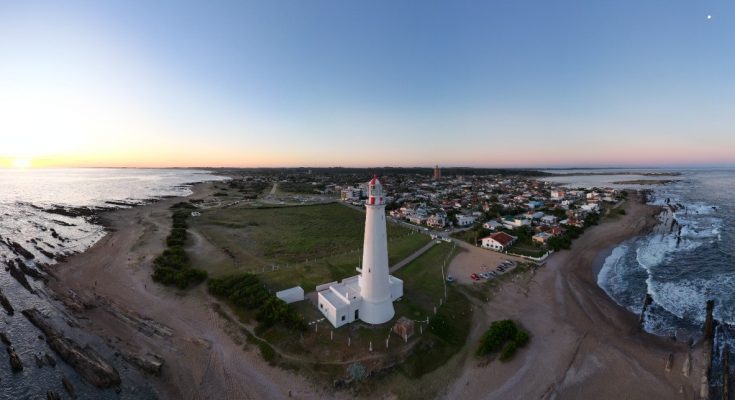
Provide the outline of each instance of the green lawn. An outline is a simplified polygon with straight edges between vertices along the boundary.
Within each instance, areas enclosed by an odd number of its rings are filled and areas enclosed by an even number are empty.
[[[430,325],[424,327],[424,332],[418,350],[401,366],[401,370],[410,378],[417,378],[443,365],[463,347],[470,330],[471,314],[470,303],[460,289],[451,284],[447,284],[447,300],[438,305],[444,294],[444,284],[441,268],[448,256],[450,260],[460,250],[447,242],[435,246],[420,257],[398,271],[395,275],[404,280],[404,298],[396,304],[396,315],[404,315],[415,320],[420,320],[430,316]],[[437,315],[433,314],[434,305],[437,307]]]
[[[300,284],[307,291],[313,291],[316,285],[354,275],[361,256],[365,213],[334,203],[307,206],[250,208],[242,207],[205,210],[200,217],[191,219],[192,228],[218,247],[210,254],[193,254],[194,264],[216,276],[237,272],[268,270],[260,277],[276,290]],[[428,236],[389,222],[387,227],[390,264],[395,264],[430,241]],[[274,265],[278,266],[278,270],[272,271]]]

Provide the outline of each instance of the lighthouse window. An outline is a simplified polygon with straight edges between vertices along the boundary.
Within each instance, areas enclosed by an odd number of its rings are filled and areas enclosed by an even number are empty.
[[[345,321],[345,317],[346,318],[344,314],[341,318],[342,321]]]

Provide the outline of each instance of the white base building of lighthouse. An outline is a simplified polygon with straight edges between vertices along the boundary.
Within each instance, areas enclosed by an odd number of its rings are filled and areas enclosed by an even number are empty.
[[[318,308],[327,319],[336,327],[358,320],[371,324],[380,324],[390,321],[395,313],[392,303],[403,296],[403,281],[389,274],[385,209],[385,200],[380,181],[375,177],[369,183],[369,195],[366,204],[366,219],[363,251],[362,268],[358,268],[359,275],[344,279],[340,282],[332,282],[317,286],[318,298]]]

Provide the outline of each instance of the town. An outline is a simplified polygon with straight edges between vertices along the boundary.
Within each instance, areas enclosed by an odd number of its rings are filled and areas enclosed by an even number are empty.
[[[613,206],[627,197],[627,192],[609,188],[569,188],[561,184],[544,181],[542,172],[524,171],[515,174],[511,171],[449,169],[445,172],[437,165],[433,170],[419,169],[386,170],[380,177],[386,191],[386,211],[393,220],[425,231],[435,237],[460,239],[477,246],[538,261],[542,260],[552,252],[569,248],[572,240],[578,237],[587,226],[596,224],[606,205]],[[368,192],[367,174],[349,173],[339,174],[308,170],[298,171],[285,171],[276,176],[247,179],[278,180],[280,187],[304,194],[295,200],[307,201],[310,195],[322,195],[327,198],[338,195],[342,203],[363,208]],[[614,212],[623,212],[621,208]]]

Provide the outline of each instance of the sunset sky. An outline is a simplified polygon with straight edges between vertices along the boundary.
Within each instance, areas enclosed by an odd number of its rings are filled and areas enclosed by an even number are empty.
[[[84,166],[423,166],[434,165],[532,167],[555,166],[634,166],[735,165],[735,3],[726,0],[494,1],[225,1],[221,2],[151,1],[0,1],[0,167]]]

